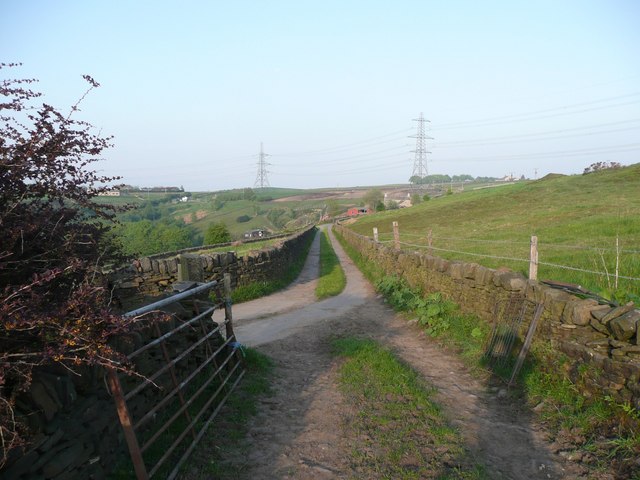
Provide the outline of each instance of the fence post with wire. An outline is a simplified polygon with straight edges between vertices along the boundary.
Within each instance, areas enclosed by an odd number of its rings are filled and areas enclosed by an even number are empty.
[[[540,266],[547,267],[547,272],[562,271],[571,272],[575,275],[560,275],[560,280],[566,282],[570,280],[577,286],[582,288],[580,284],[589,284],[584,278],[572,279],[577,275],[581,274],[585,277],[594,277],[605,278],[607,287],[614,291],[618,289],[620,280],[628,280],[632,291],[637,291],[636,282],[640,282],[640,277],[620,274],[621,256],[625,254],[632,259],[627,262],[632,270],[636,264],[640,268],[640,251],[626,249],[621,249],[617,236],[615,248],[596,248],[592,247],[546,243],[541,244],[546,248],[564,249],[576,251],[595,251],[593,262],[596,267],[601,266],[603,270],[598,270],[549,261],[540,261],[540,244],[538,236],[532,235],[527,243],[528,247],[528,252],[520,257],[501,254],[498,250],[495,254],[489,253],[481,253],[465,248],[446,248],[450,245],[441,241],[474,243],[480,245],[502,245],[511,252],[515,252],[517,244],[524,246],[524,242],[500,240],[448,237],[438,237],[434,235],[432,228],[428,229],[426,235],[407,233],[401,233],[398,221],[392,221],[392,228],[393,239],[388,241],[379,239],[384,235],[379,233],[378,227],[374,227],[374,238],[376,242],[383,243],[393,242],[394,249],[399,250],[405,247],[420,249],[426,249],[430,256],[440,252],[515,263],[528,264],[528,271],[524,274],[531,280],[538,280]],[[608,267],[605,258],[605,253],[615,254],[614,266]],[[407,241],[406,237],[416,237],[417,241]]]

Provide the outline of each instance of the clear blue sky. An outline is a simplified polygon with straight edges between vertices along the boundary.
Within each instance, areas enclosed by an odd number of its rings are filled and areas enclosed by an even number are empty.
[[[281,187],[333,187],[406,182],[412,173],[415,121],[421,111],[430,122],[428,173],[500,176],[510,173],[538,178],[550,172],[579,173],[594,161],[640,162],[640,3],[634,0],[494,1],[242,1],[60,1],[0,0],[0,61],[24,63],[10,75],[38,78],[47,102],[66,110],[85,90],[82,74],[90,74],[103,85],[85,101],[78,117],[115,136],[115,145],[96,168],[107,174],[122,174],[126,183],[143,186],[182,185],[189,191],[254,186],[260,141],[268,154],[270,184]]]

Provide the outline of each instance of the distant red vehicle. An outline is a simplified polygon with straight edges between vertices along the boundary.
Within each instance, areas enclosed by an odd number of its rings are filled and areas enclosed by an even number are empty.
[[[352,216],[357,216],[371,213],[371,211],[369,208],[361,207],[353,207],[355,208],[350,208],[347,212],[347,216],[354,217]]]

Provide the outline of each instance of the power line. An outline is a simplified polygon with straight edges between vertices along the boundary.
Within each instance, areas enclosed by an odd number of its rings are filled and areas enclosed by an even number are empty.
[[[534,141],[547,139],[568,138],[574,136],[589,136],[599,134],[631,130],[639,127],[631,127],[620,129],[603,130],[592,132],[562,136],[546,136],[560,133],[571,132],[594,129],[600,127],[614,126],[631,123],[636,123],[640,122],[640,118],[597,124],[579,127],[568,128],[549,130],[541,132],[520,134],[494,137],[489,137],[481,139],[474,139],[443,142],[438,143],[437,147],[452,146],[463,146],[470,145],[474,146],[479,145],[505,143],[514,143],[524,141],[528,141],[532,136]],[[511,140],[504,142],[499,142],[503,140]]]
[[[626,105],[640,102],[640,100],[632,100],[632,101],[601,106],[589,109],[585,109],[572,112],[562,112],[557,114],[540,116],[540,114],[544,114],[561,110],[573,109],[580,107],[613,101],[625,98],[640,96],[640,92],[635,92],[627,94],[604,98],[592,101],[566,105],[545,109],[537,110],[529,112],[472,120],[440,124],[437,130],[445,129],[462,128],[479,126],[484,125],[491,125],[516,121],[529,120],[529,118],[517,118],[524,117],[534,116],[530,119],[547,118],[552,116],[565,115],[600,109]]]
[[[447,142],[433,146],[440,148],[463,147],[473,147],[491,145],[500,145],[531,142],[572,138],[600,135],[636,130],[640,129],[640,126],[630,127],[613,129],[582,133],[577,133],[562,135],[545,136],[525,135],[519,137],[530,137],[510,140],[492,141],[485,141],[479,140],[473,141]]]
[[[525,154],[503,155],[478,157],[466,157],[447,159],[447,161],[464,161],[493,160],[511,160],[554,157],[567,157],[593,155],[598,155],[614,153],[619,153],[640,150],[640,143],[625,144],[574,150],[567,150],[544,152]]]
[[[356,164],[360,162],[368,162],[376,159],[389,157],[389,155],[380,157],[379,154],[393,151],[402,150],[406,154],[407,145],[405,143],[404,145],[396,146],[385,149],[373,151],[346,157],[334,158],[330,160],[323,160],[321,165],[325,166],[335,164],[339,164],[347,162],[350,164]],[[308,166],[297,161],[297,164],[279,163],[280,162],[270,164],[277,167],[298,168],[305,168]],[[317,163],[315,159],[313,163]],[[396,156],[396,154],[390,156]]]
[[[406,156],[399,157],[398,155],[391,155],[389,156],[379,158],[401,158],[403,159],[391,163],[387,161],[377,164],[369,164],[365,167],[357,167],[346,170],[332,170],[331,173],[336,175],[341,174],[362,173],[363,171],[370,172],[389,170],[395,170],[404,165],[406,166]],[[295,176],[300,176],[304,177],[317,176],[321,175],[326,172],[319,171],[315,172],[295,173],[290,171],[286,172],[281,172],[277,171],[278,175]]]
[[[380,139],[392,136],[396,136],[399,134],[403,134],[412,129],[403,129],[391,133],[369,138],[369,139],[342,145],[315,150],[307,151],[276,154],[278,156],[292,156],[311,155],[329,153],[333,153],[340,150],[347,150],[356,147],[363,146],[363,144],[377,145],[378,144],[385,143],[397,140],[396,138],[375,143],[370,143]],[[405,138],[402,136],[398,138]]]

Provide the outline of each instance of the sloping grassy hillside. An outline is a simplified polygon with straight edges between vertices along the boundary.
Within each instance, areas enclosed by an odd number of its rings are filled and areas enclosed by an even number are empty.
[[[212,224],[221,222],[225,224],[233,239],[242,239],[245,232],[259,228],[265,228],[275,233],[295,231],[309,224],[317,223],[326,211],[345,211],[357,200],[352,198],[341,198],[340,192],[327,194],[313,190],[266,188],[253,191],[249,189],[238,189],[221,192],[167,193],[146,192],[142,194],[131,193],[117,197],[99,197],[96,201],[116,205],[131,204],[134,208],[119,215],[121,225],[114,232],[121,242],[126,253],[133,255],[148,255],[203,244],[206,231]],[[186,201],[181,201],[182,197],[186,197]]]
[[[620,169],[603,171],[586,175],[564,176],[550,176],[536,181],[519,183],[498,188],[468,191],[431,200],[407,209],[390,211],[368,216],[357,221],[351,228],[359,233],[371,236],[373,227],[378,227],[383,241],[391,240],[392,221],[398,221],[404,248],[414,248],[410,245],[426,244],[428,231],[432,231],[433,243],[435,255],[472,261],[492,267],[507,266],[524,273],[528,272],[528,262],[485,257],[479,255],[524,259],[528,259],[531,234],[539,237],[539,262],[558,264],[599,273],[588,273],[540,264],[538,278],[577,283],[606,295],[623,297],[640,294],[640,281],[618,279],[601,274],[615,274],[617,261],[620,276],[640,277],[640,163]]]

